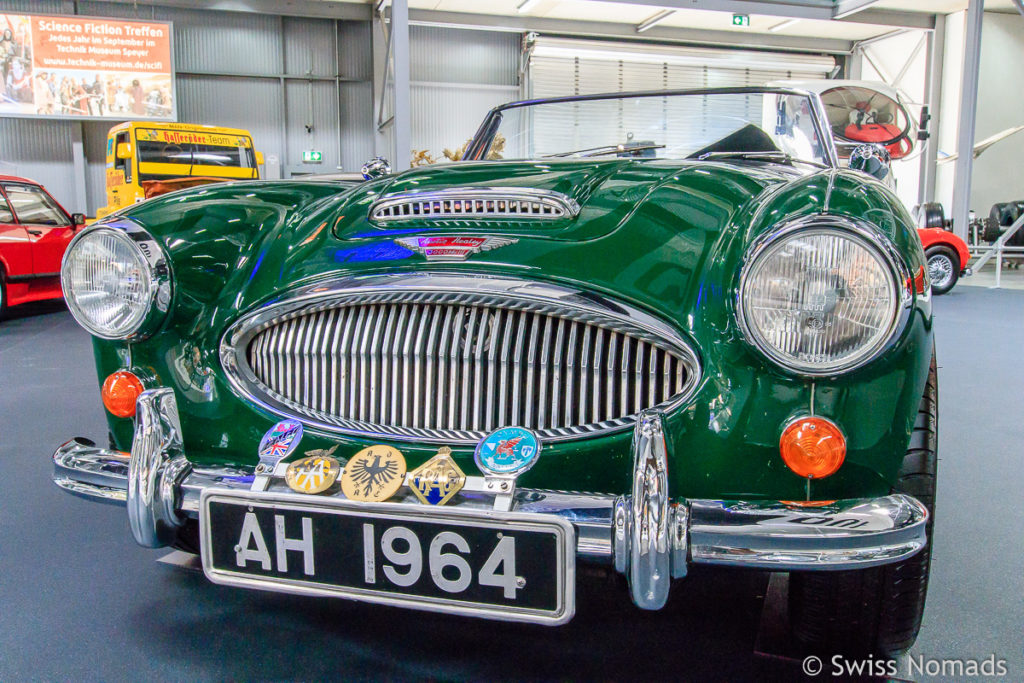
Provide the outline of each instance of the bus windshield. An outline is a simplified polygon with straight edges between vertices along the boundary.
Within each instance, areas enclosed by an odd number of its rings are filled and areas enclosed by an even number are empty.
[[[256,169],[256,161],[251,139],[245,136],[151,129],[138,129],[136,133],[137,155],[141,177],[165,177],[170,174],[178,176],[185,175],[220,175],[219,169]]]

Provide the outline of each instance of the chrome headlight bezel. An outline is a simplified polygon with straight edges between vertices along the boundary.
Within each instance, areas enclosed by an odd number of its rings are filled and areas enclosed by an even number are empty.
[[[63,294],[69,310],[76,321],[92,335],[105,340],[141,341],[156,331],[170,308],[173,280],[170,263],[158,241],[138,224],[124,218],[91,225],[80,231],[70,242],[63,256],[61,266],[61,278]],[[73,257],[76,246],[98,233],[107,233],[127,246],[139,257],[139,263],[144,267],[143,276],[147,279],[148,289],[145,312],[131,327],[114,333],[97,325],[82,310],[70,285],[69,270],[69,261]]]
[[[913,293],[909,269],[894,243],[869,223],[838,215],[816,214],[785,223],[761,236],[748,248],[743,260],[736,295],[736,317],[746,342],[772,362],[785,370],[807,377],[827,377],[852,371],[872,362],[889,349],[906,325],[913,300]],[[792,237],[813,234],[833,234],[852,241],[880,258],[893,291],[894,304],[885,331],[874,342],[867,344],[856,354],[840,362],[822,366],[796,362],[780,353],[758,334],[749,320],[746,308],[752,268],[771,248]]]

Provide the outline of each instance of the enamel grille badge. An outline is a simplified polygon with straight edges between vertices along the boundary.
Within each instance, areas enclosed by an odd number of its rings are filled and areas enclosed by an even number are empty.
[[[336,482],[341,468],[340,464],[335,458],[327,456],[313,456],[303,458],[289,464],[285,474],[285,479],[289,487],[293,490],[300,493],[313,494],[324,492]]]
[[[478,443],[475,453],[475,461],[480,470],[487,475],[503,477],[516,477],[531,468],[537,461],[540,450],[540,444],[535,434],[530,430],[520,427],[504,427],[493,432]]]
[[[258,453],[260,461],[256,469],[256,474],[272,474],[277,464],[285,457],[292,453],[297,447],[302,438],[303,430],[301,423],[291,420],[286,420],[277,423],[265,433],[260,443]]]
[[[341,488],[346,497],[352,500],[372,502],[382,502],[394,495],[403,484],[407,468],[405,460],[401,452],[394,448],[383,445],[374,445],[361,450],[348,461],[341,477]]]
[[[397,244],[414,252],[424,255],[427,261],[462,261],[472,254],[490,250],[515,243],[518,239],[489,236],[459,236],[437,236],[401,238],[394,240]]]
[[[413,492],[422,503],[433,505],[442,505],[449,501],[465,485],[466,476],[451,457],[451,449],[447,447],[441,447],[437,454],[410,473],[410,486]]]

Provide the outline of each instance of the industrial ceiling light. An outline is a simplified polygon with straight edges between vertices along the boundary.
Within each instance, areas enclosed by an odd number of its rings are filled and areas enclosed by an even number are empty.
[[[535,7],[541,0],[524,0],[516,8],[517,13],[525,13],[529,11]]]
[[[798,18],[793,18],[779,23],[768,28],[768,32],[777,32],[794,25],[801,20]]]
[[[833,17],[834,20],[844,19],[866,9],[872,5],[876,4],[879,0],[869,0],[859,5],[854,6],[849,9],[838,11]],[[837,3],[837,9],[842,7],[842,3]]]
[[[662,22],[674,14],[675,14],[675,10],[663,10],[645,20],[636,27],[636,32],[640,33],[644,32]]]

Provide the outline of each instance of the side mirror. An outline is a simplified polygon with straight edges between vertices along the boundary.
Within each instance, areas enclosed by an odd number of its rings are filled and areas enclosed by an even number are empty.
[[[862,144],[852,150],[849,160],[849,168],[860,171],[888,184],[892,185],[893,180],[890,171],[891,157],[889,153],[883,146],[876,144]]]
[[[392,169],[389,162],[383,156],[377,156],[365,163],[361,169],[361,173],[364,179],[369,180],[391,174]]]
[[[263,166],[265,163],[264,154],[260,151],[255,151],[255,156],[256,162],[258,166]]]
[[[76,227],[85,225],[86,221],[86,217],[84,213],[73,213],[71,217],[72,219],[72,226]]]
[[[130,144],[129,143],[121,142],[116,145],[115,155],[119,159],[131,159],[132,156]]]

